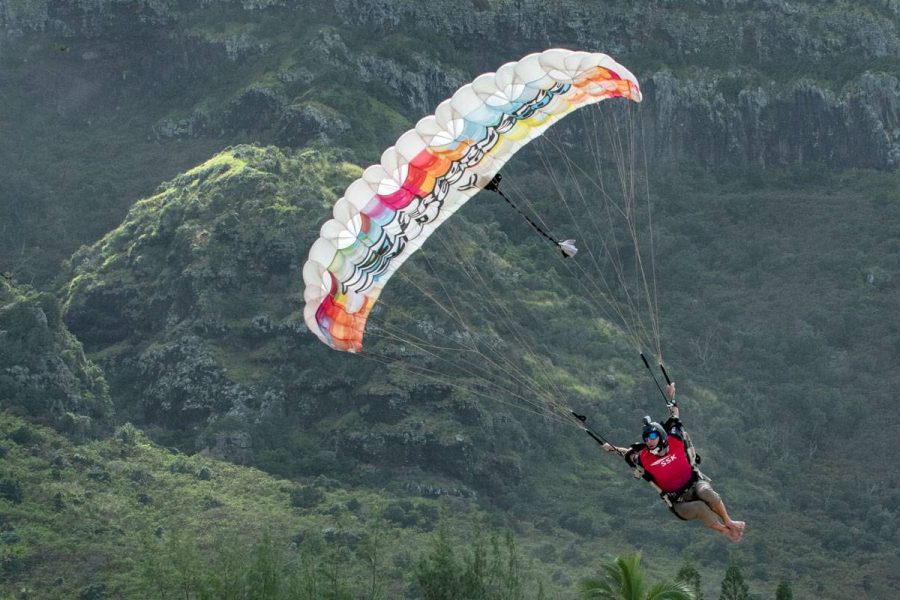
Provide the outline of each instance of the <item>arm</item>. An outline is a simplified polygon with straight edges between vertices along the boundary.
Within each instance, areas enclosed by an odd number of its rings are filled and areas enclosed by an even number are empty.
[[[696,465],[700,463],[700,456],[697,454],[688,434],[684,430],[683,425],[680,419],[678,406],[674,403],[675,389],[675,383],[671,382],[666,387],[665,392],[670,401],[669,409],[671,415],[664,426],[667,432],[680,438],[685,442],[688,456],[692,465],[696,468]]]
[[[665,390],[665,394],[670,402],[668,406],[671,416],[677,419],[679,418],[679,409],[674,399],[676,394],[675,383],[671,382],[667,384]]]
[[[675,382],[670,382],[665,389],[666,396],[671,402],[668,406],[670,414],[669,419],[662,425],[669,435],[674,435],[685,440],[685,434],[683,428],[683,424],[680,419],[680,411],[674,399],[675,395]]]
[[[639,443],[633,444],[629,447],[615,447],[608,443],[603,445],[603,449],[609,452],[614,452],[622,456],[628,465],[633,468],[640,468],[639,454],[641,449],[645,448],[645,444]]]
[[[620,455],[625,456],[629,449],[628,448],[618,447],[612,445],[607,442],[603,444],[602,448],[607,452],[614,452]]]

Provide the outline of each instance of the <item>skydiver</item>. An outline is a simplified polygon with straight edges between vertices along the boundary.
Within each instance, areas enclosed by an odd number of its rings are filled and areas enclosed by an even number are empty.
[[[642,433],[643,443],[632,444],[630,448],[615,447],[608,443],[603,444],[604,451],[620,453],[638,475],[651,483],[675,515],[684,520],[701,520],[707,526],[734,542],[742,540],[745,525],[744,521],[735,521],[730,518],[719,495],[710,485],[710,480],[697,469],[694,453],[679,417],[679,410],[674,401],[675,383],[666,385],[665,393],[671,402],[669,406],[670,417],[663,426],[646,415]]]

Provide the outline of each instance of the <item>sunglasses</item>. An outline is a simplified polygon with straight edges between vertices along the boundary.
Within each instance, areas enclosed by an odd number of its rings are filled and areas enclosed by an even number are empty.
[[[652,440],[656,439],[660,436],[659,435],[656,431],[648,433],[645,437],[645,439]]]

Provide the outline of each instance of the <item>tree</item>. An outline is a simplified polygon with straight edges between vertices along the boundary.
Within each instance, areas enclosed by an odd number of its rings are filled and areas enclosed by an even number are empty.
[[[676,581],[684,583],[690,589],[694,595],[695,600],[703,600],[703,596],[701,586],[701,578],[700,574],[694,566],[692,562],[688,557],[676,576]]]
[[[720,600],[749,600],[749,587],[744,581],[739,567],[733,557],[730,561],[725,573],[721,588]]]
[[[446,526],[443,522],[439,527],[436,535],[431,553],[422,559],[419,563],[416,570],[416,576],[424,596],[428,600],[452,600],[456,598],[461,584],[463,568],[455,556]]]
[[[423,597],[427,600],[503,600],[514,598],[543,597],[542,587],[539,582],[535,582],[524,568],[512,534],[508,531],[502,543],[495,535],[488,541],[478,532],[468,549],[462,548],[460,555],[455,552],[445,525],[440,524],[431,553],[420,560],[416,570],[416,577]],[[538,583],[535,590],[529,588],[529,583]]]
[[[581,597],[587,600],[695,600],[695,596],[687,585],[681,582],[663,582],[654,584],[645,592],[646,583],[643,570],[640,565],[640,553],[618,557],[613,561],[602,566],[604,573],[604,578],[591,578],[581,582]]]
[[[782,580],[779,585],[776,591],[776,600],[793,600],[793,594],[792,589],[790,583],[786,580]]]

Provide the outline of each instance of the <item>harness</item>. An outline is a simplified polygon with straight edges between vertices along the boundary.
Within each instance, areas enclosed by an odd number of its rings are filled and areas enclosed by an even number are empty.
[[[651,482],[653,486],[659,493],[661,498],[671,512],[681,520],[686,520],[675,511],[675,505],[683,501],[683,497],[702,477],[699,471],[694,469],[690,479],[681,489],[674,492],[663,492],[655,483]]]
[[[683,501],[684,495],[700,480],[710,481],[697,467],[701,460],[694,447],[687,432],[680,428],[680,437],[684,445],[684,450],[692,470],[691,478],[678,490],[671,492],[666,492],[661,489],[646,470],[635,462],[634,477],[647,480],[670,511],[681,520],[686,520],[675,511],[675,505]]]

